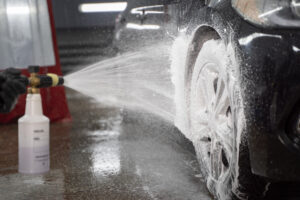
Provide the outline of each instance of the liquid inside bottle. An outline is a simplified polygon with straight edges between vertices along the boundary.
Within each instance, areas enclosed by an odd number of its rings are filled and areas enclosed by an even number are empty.
[[[19,125],[18,129],[19,163],[19,172],[26,174],[38,174],[48,172],[50,168],[49,142],[49,119],[43,115],[42,108],[41,98],[40,94],[28,94],[26,100],[26,106],[25,115],[19,119],[18,125]]]

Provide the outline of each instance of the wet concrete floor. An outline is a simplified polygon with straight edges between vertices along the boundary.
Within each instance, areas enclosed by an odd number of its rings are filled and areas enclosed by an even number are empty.
[[[18,161],[17,134],[17,124],[0,125],[0,200],[28,199],[33,200],[37,199],[41,200],[46,199],[56,200],[64,199],[135,200],[161,199],[166,200],[208,200],[212,199],[207,191],[205,186],[202,182],[193,147],[181,134],[175,127],[159,118],[150,114],[107,107],[97,104],[92,100],[72,91],[68,91],[69,107],[73,118],[72,122],[51,124],[51,171],[43,175],[22,175],[17,172]]]

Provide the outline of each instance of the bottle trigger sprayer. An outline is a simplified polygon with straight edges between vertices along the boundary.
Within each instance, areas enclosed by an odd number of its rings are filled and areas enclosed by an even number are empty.
[[[19,165],[18,172],[26,174],[38,174],[48,172],[50,168],[50,160],[49,137],[49,133],[50,121],[47,117],[43,115],[42,105],[40,91],[39,93],[39,88],[42,88],[55,86],[62,85],[64,81],[62,77],[60,77],[55,74],[40,75],[38,74],[39,70],[39,66],[30,66],[28,69],[30,73],[27,84],[29,86],[26,101],[25,115],[19,119],[18,124],[18,136],[19,158]]]

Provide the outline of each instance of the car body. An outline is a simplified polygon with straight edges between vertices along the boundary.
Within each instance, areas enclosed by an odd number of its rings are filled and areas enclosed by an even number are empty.
[[[169,31],[175,32],[176,26],[171,26],[177,22],[172,16],[176,17],[176,13],[171,16],[169,7],[173,4],[168,4],[167,0],[154,0],[138,1],[130,0],[125,11],[119,14],[116,19],[116,23],[114,35],[114,46],[122,51],[126,51],[136,49],[144,45],[150,44],[154,41],[161,41],[166,39],[171,36],[168,35]],[[175,9],[171,11],[177,11]]]
[[[238,143],[244,143],[237,157],[241,160],[249,160],[249,166],[238,169],[238,173],[257,177],[267,182],[286,181],[300,181],[300,145],[299,141],[300,135],[299,129],[300,107],[300,68],[299,64],[300,58],[300,26],[297,16],[293,16],[293,20],[289,20],[292,10],[285,10],[274,6],[272,1],[265,0],[265,11],[258,15],[259,9],[254,0],[242,0],[238,1],[222,0],[210,0],[206,1],[199,0],[161,1],[159,5],[163,6],[165,11],[163,15],[168,16],[168,21],[163,21],[164,17],[159,21],[157,17],[155,23],[164,27],[159,30],[154,30],[159,35],[163,32],[178,38],[180,34],[190,38],[190,47],[184,64],[191,63],[182,66],[185,79],[191,73],[193,65],[196,61],[195,52],[198,56],[199,50],[196,44],[203,40],[203,35],[209,33],[208,37],[213,40],[215,35],[227,45],[233,46],[235,55],[238,65],[237,74],[242,102],[240,106],[235,107],[236,110],[242,109],[245,120],[243,124],[242,136],[235,135],[236,138],[242,137]],[[131,11],[138,7],[145,10],[159,4],[145,1],[138,1],[139,5],[129,2],[127,10],[120,16],[122,23],[117,25],[117,33],[123,33],[130,38],[132,32],[127,32],[126,24],[131,23],[133,18]],[[148,30],[142,30],[134,29],[134,40],[148,41],[153,44],[153,40],[147,39]],[[189,122],[187,119],[180,128],[183,132],[187,132],[184,127],[189,126]],[[244,192],[240,191],[234,194],[242,199],[247,197],[237,194]],[[263,22],[260,18],[268,16],[268,22]],[[146,24],[147,20],[135,23]],[[138,41],[134,46],[142,47]],[[120,36],[114,40],[123,40]],[[238,120],[238,116],[233,116],[234,120]],[[186,88],[185,82],[181,88]],[[270,8],[267,13],[266,8]]]

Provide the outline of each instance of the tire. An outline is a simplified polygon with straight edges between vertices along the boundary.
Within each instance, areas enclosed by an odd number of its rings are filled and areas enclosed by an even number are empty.
[[[203,175],[206,181],[208,189],[216,198],[221,200],[234,199],[253,199],[258,200],[262,198],[266,183],[262,180],[251,173],[247,143],[245,138],[247,133],[243,107],[243,101],[241,93],[241,89],[238,77],[238,65],[234,57],[234,50],[230,46],[226,46],[222,40],[209,39],[209,34],[206,39],[202,39],[201,48],[196,58],[193,66],[187,74],[186,81],[186,93],[185,97],[189,128]]]

